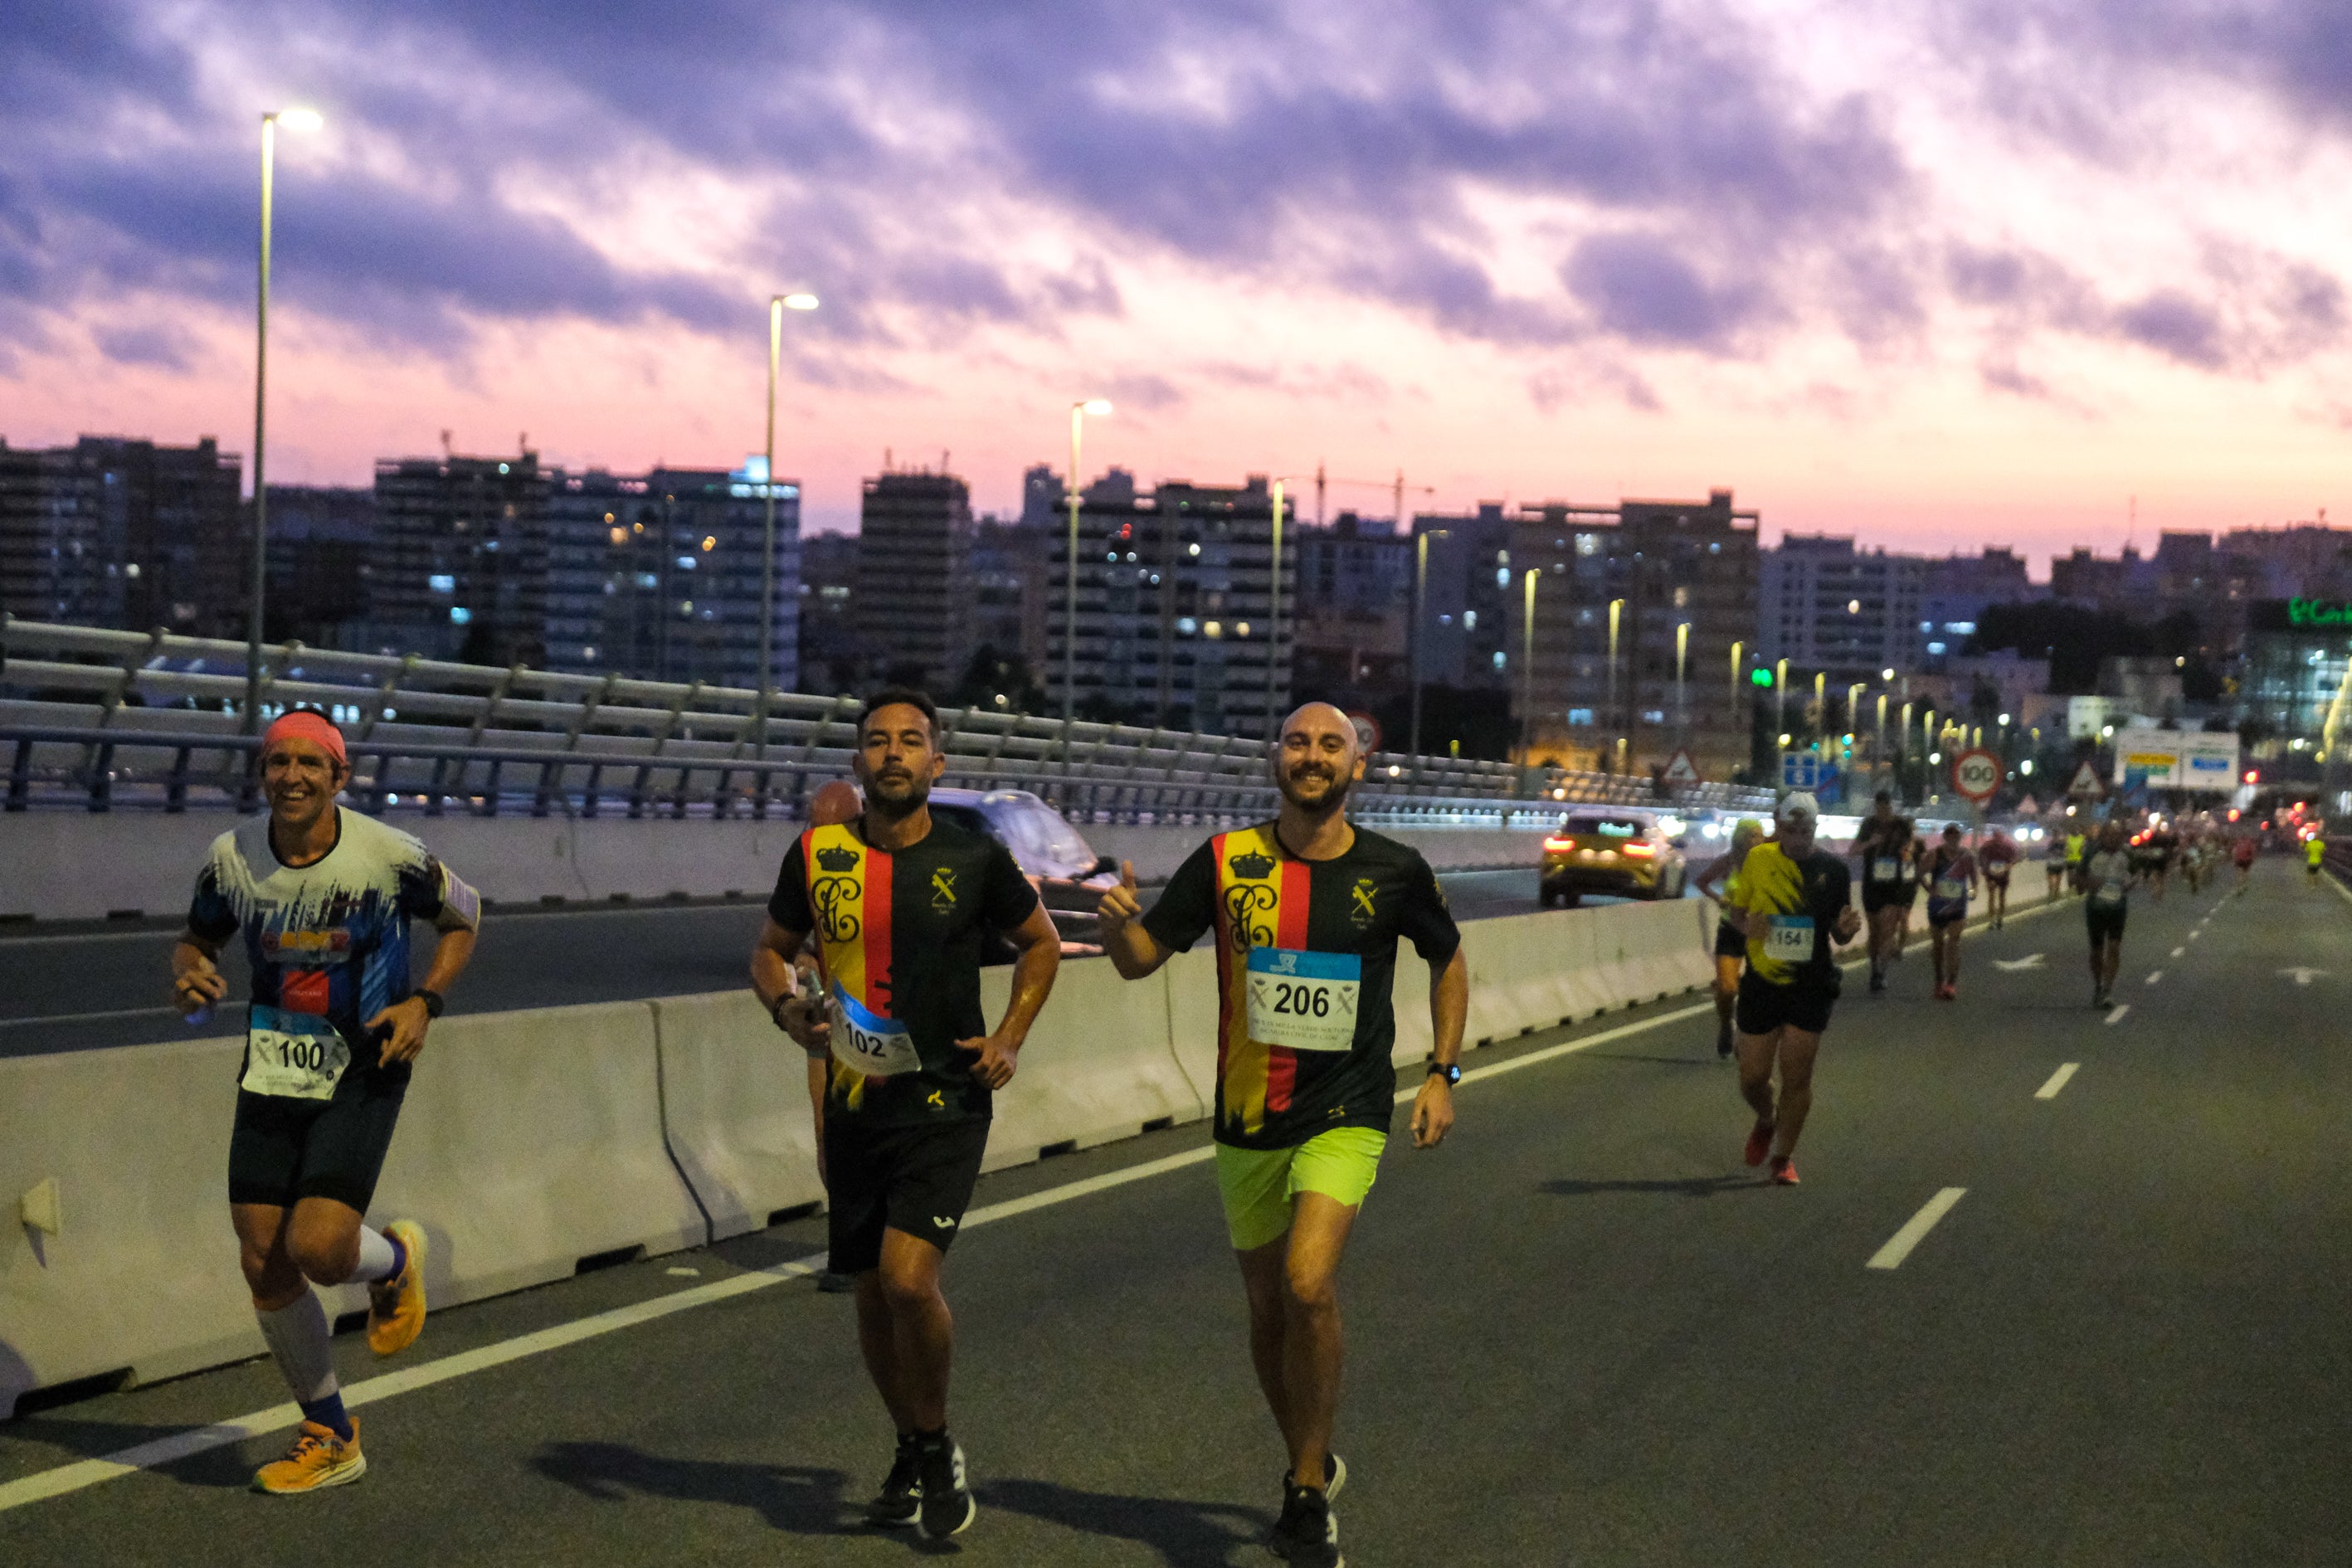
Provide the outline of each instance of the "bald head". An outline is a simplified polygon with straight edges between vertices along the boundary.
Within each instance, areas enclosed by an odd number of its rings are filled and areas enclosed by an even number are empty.
[[[1286,744],[1294,731],[1319,737],[1334,732],[1345,738],[1351,760],[1361,755],[1361,739],[1353,720],[1332,703],[1314,700],[1298,707],[1282,721],[1281,736]]]
[[[1349,717],[1328,702],[1310,702],[1297,709],[1284,721],[1273,759],[1274,777],[1285,799],[1292,805],[1314,814],[1329,814],[1341,809],[1350,785],[1361,776],[1364,763],[1359,733]]]
[[[835,779],[824,785],[811,796],[808,805],[808,821],[812,826],[841,826],[855,820],[862,814],[862,802],[855,786],[846,780]]]

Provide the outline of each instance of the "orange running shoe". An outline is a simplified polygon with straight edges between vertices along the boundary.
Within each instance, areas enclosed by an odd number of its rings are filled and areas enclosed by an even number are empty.
[[[1770,1178],[1775,1184],[1792,1185],[1800,1184],[1800,1179],[1790,1157],[1781,1156],[1772,1160]]]
[[[1751,1167],[1761,1165],[1765,1161],[1775,1129],[1775,1123],[1759,1116],[1746,1142],[1743,1156],[1745,1163]]]
[[[359,1444],[358,1421],[352,1418],[352,1436],[347,1442],[324,1425],[303,1421],[294,1442],[284,1458],[262,1467],[252,1479],[255,1490],[279,1495],[300,1493],[354,1482],[365,1473],[366,1462]]]
[[[395,1220],[385,1227],[385,1234],[399,1240],[406,1249],[406,1265],[398,1276],[371,1285],[367,1342],[373,1352],[387,1357],[409,1347],[420,1334],[427,1310],[422,1268],[426,1252],[426,1238],[420,1226],[409,1220]]]

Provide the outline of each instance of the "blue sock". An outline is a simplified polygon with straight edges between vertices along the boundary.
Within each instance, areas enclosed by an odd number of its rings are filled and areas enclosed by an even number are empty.
[[[338,1390],[328,1394],[320,1400],[300,1402],[300,1409],[305,1419],[328,1428],[347,1443],[354,1437],[355,1432]]]
[[[398,1237],[386,1233],[385,1239],[393,1250],[393,1267],[383,1282],[388,1283],[399,1280],[404,1274],[408,1261],[408,1249]]]

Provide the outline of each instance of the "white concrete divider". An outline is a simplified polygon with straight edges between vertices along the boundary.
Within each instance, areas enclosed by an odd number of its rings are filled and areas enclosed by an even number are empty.
[[[1536,913],[1472,921],[1462,927],[1463,947],[1470,969],[1470,1005],[1465,1029],[1465,1044],[1472,1047],[1508,1041],[1530,1028],[1553,1026],[1560,1016],[1556,993],[1557,954],[1546,938],[1557,923],[1550,914]],[[1419,975],[1426,972],[1415,955],[1400,954],[1400,976],[1410,968]]]
[[[652,1008],[643,1002],[604,1002],[587,1006],[466,1015],[437,1023],[421,1058],[368,1216],[374,1226],[403,1218],[417,1221],[431,1245],[425,1269],[426,1295],[446,1307],[569,1278],[587,1260],[677,1251],[704,1243],[710,1231],[662,1140],[661,1080]],[[364,1310],[366,1291],[349,1284],[331,1293],[338,1312]]]
[[[1623,936],[1625,972],[1633,988],[1625,999],[1629,1002],[1644,1002],[1680,994],[1707,983],[1712,970],[1708,953],[1715,916],[1711,908],[1699,900],[1680,900],[1645,904],[1626,911],[1619,928]]]
[[[1020,1054],[1016,1077],[994,1100],[994,1120],[983,1170],[993,1170],[1137,1134],[1148,1128],[1197,1121],[1209,1114],[1205,1092],[1176,1051],[1171,1033],[1170,973],[1185,955],[1142,982],[1122,981],[1107,957],[1064,960],[1051,998]],[[982,1011],[991,1025],[1002,1016],[1010,996],[1013,969],[998,965],[982,971]]]
[[[773,1025],[748,989],[660,998],[651,1003],[658,1041],[663,1121],[671,1153],[709,1216],[714,1240],[766,1227],[779,1213],[823,1202],[804,1053]]]
[[[208,1038],[148,1046],[0,1059],[0,1201],[9,1211],[0,1239],[0,1419],[12,1414],[16,1398],[36,1388],[121,1373],[148,1382],[257,1353],[264,1348],[240,1275],[226,1201],[227,1141],[235,1106],[242,1038]],[[17,1223],[21,1195],[53,1180],[60,1225],[54,1237]]]

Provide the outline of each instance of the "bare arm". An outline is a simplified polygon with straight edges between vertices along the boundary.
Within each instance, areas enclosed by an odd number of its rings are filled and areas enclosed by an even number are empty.
[[[808,933],[783,927],[771,917],[764,921],[761,934],[751,956],[750,976],[754,993],[771,1019],[800,1046],[820,1068],[830,1050],[830,1023],[812,1005],[796,963]],[[821,1094],[822,1081],[813,1070],[811,1086]]]
[[[1703,897],[1720,905],[1723,901],[1721,884],[1732,868],[1732,856],[1727,852],[1707,865],[1699,874],[1693,884]]]
[[[1131,861],[1121,862],[1121,882],[1106,892],[1097,908],[1102,943],[1117,972],[1125,979],[1133,980],[1150,976],[1171,956],[1171,951],[1161,946],[1140,923],[1141,910]]]
[[[1430,1004],[1433,1058],[1439,1065],[1451,1066],[1459,1062],[1467,1011],[1469,983],[1465,955],[1458,947],[1443,965],[1432,964]],[[1454,1123],[1452,1088],[1444,1076],[1428,1074],[1415,1100],[1411,1123],[1415,1149],[1434,1148],[1444,1139]]]
[[[1051,991],[1060,963],[1060,939],[1049,915],[1040,903],[1010,936],[1019,951],[1014,966],[1010,1001],[1005,1013],[993,1034],[956,1043],[960,1048],[978,1053],[973,1073],[992,1089],[1001,1089],[1013,1077],[1020,1049]]]
[[[191,931],[184,932],[170,953],[173,987],[173,1004],[184,1016],[219,1002],[226,995],[226,980],[215,968],[220,946]]]

